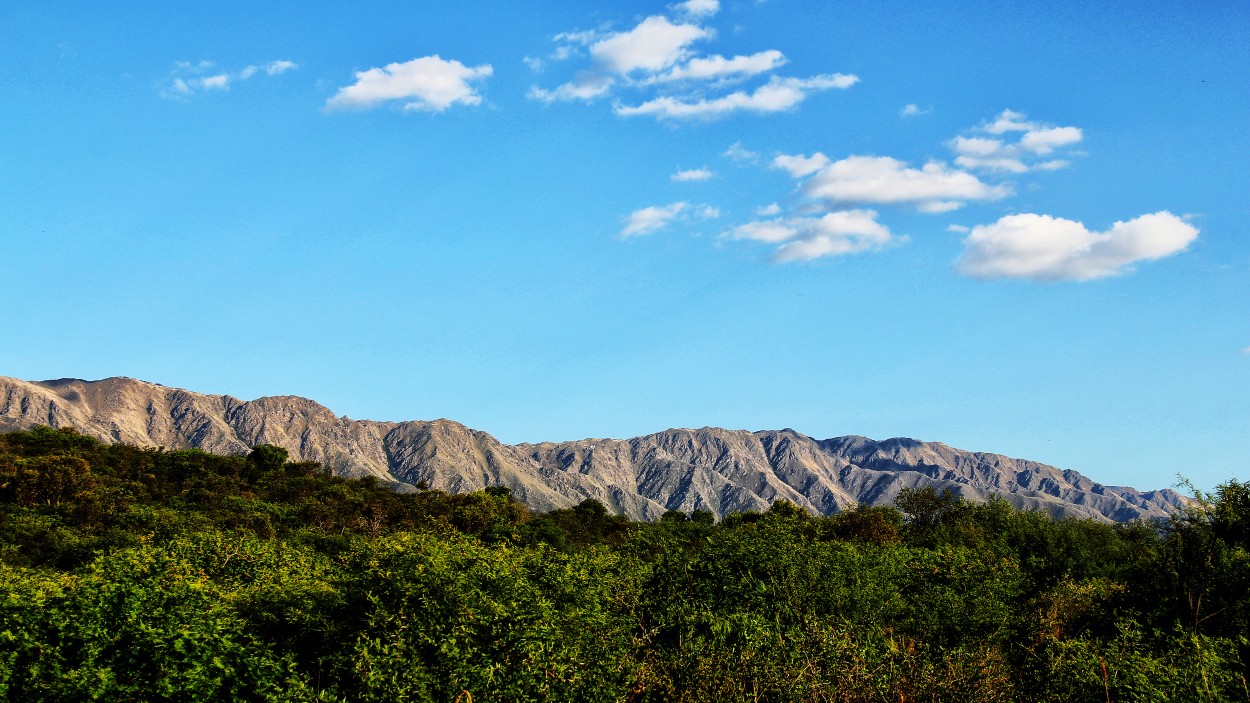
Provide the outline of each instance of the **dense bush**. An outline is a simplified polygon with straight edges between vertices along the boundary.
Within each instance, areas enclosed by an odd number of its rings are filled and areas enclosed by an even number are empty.
[[[897,508],[865,507],[816,518],[787,503],[714,521],[711,514],[671,512],[650,525],[611,515],[596,501],[535,515],[502,487],[458,496],[430,490],[401,494],[375,481],[339,479],[274,447],[260,446],[245,458],[104,444],[67,430],[37,429],[0,436],[0,701],[634,701],[1250,701],[1246,680],[1250,649],[1250,485],[1232,480],[1165,523],[1112,525],[1019,511],[1000,500],[978,505],[931,491],[905,491]]]

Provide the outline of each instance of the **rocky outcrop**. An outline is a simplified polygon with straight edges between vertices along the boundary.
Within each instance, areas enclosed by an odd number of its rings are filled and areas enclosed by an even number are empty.
[[[707,509],[720,516],[736,511],[766,509],[774,500],[787,499],[817,514],[829,514],[857,504],[890,504],[901,489],[931,486],[979,501],[998,495],[1017,506],[1063,515],[1114,521],[1164,517],[1182,505],[1182,497],[1169,489],[1141,492],[1131,488],[1101,485],[1076,472],[994,454],[963,451],[942,444],[901,438],[878,441],[856,436],[818,440],[790,430],[752,432],[717,428],[675,429],[632,439],[587,439],[573,442],[505,445],[488,434],[448,420],[389,422],[347,419],[313,401],[292,395],[245,401],[226,395],[205,395],[126,378],[29,382],[0,376],[0,431],[43,425],[69,427],[107,442],[238,454],[264,443],[282,446],[297,460],[318,461],[343,476],[371,476],[409,490],[418,484],[445,491],[473,491],[489,486],[508,486],[518,498],[539,511],[565,507],[592,497],[633,518],[654,519],[667,510]]]

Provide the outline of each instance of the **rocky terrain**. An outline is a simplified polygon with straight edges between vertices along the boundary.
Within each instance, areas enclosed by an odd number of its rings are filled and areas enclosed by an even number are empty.
[[[32,382],[0,376],[0,432],[43,425],[69,427],[108,442],[175,449],[194,448],[226,454],[247,452],[254,445],[268,443],[286,448],[294,459],[320,462],[343,476],[372,476],[408,491],[419,484],[444,491],[471,491],[494,485],[508,486],[518,498],[539,511],[570,506],[590,496],[633,518],[654,519],[667,510],[707,509],[721,517],[729,512],[765,508],[781,497],[819,514],[829,514],[860,503],[888,505],[902,488],[933,486],[977,501],[1000,495],[1016,506],[1109,521],[1164,517],[1183,503],[1180,495],[1168,489],[1140,492],[1132,488],[1101,485],[1076,472],[995,454],[964,451],[941,444],[900,438],[878,441],[856,436],[817,439],[789,430],[674,429],[633,439],[589,439],[570,442],[506,445],[488,434],[448,420],[392,422],[347,419],[313,401],[292,395],[244,401],[225,395],[206,395],[127,378],[87,381],[72,379]]]

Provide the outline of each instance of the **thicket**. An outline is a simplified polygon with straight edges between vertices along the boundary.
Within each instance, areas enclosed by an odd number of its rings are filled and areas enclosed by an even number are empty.
[[[247,458],[107,445],[67,430],[39,428],[0,436],[0,700],[11,701],[714,701],[1250,701],[1246,675],[1250,656],[1250,483],[1228,482],[1167,522],[1112,525],[1015,510],[1001,500],[977,505],[926,490],[901,493],[897,508],[866,507],[816,518],[787,503],[714,521],[708,512],[671,512],[655,523],[631,522],[590,499],[568,509],[536,515],[499,487],[460,496],[431,490],[403,494],[369,479],[340,479],[273,446],[257,447]]]

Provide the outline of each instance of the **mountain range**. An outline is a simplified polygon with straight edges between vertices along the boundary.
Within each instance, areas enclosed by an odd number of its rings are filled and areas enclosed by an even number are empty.
[[[508,445],[483,432],[449,420],[390,422],[348,419],[307,398],[280,395],[245,402],[228,395],[208,395],[123,377],[92,381],[65,379],[34,382],[0,376],[0,432],[45,425],[71,428],[106,442],[172,449],[196,448],[220,454],[240,454],[261,443],[285,447],[293,460],[320,462],[340,476],[371,476],[406,491],[427,488],[461,493],[491,486],[507,486],[519,500],[539,511],[567,507],[591,497],[634,519],[655,519],[668,510],[709,510],[719,517],[737,511],[766,509],[775,500],[786,499],[816,514],[831,514],[858,504],[889,505],[901,489],[931,487],[980,501],[998,495],[1016,506],[1066,516],[1115,521],[1165,517],[1182,506],[1184,498],[1170,489],[1144,491],[1100,484],[1075,471],[995,454],[965,451],[939,443],[899,438],[878,441],[854,435],[819,440],[791,430],[672,429],[632,439],[600,439]]]

